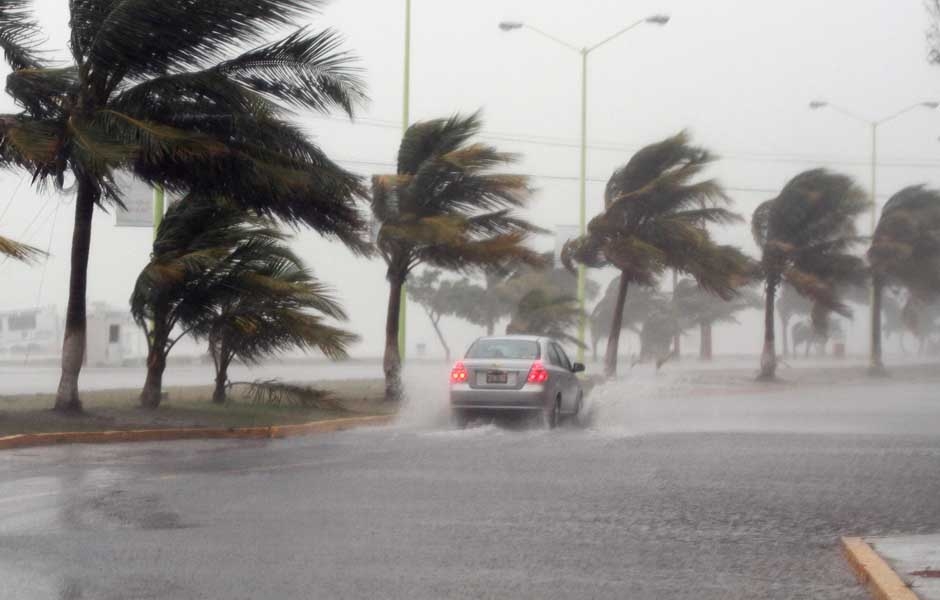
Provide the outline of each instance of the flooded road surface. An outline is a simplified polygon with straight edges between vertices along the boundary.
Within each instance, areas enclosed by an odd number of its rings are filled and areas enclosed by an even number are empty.
[[[584,424],[554,431],[514,430],[485,423],[461,432],[447,427],[442,387],[411,381],[411,400],[397,426],[287,440],[57,447],[0,454],[0,598],[149,598],[403,598],[860,599],[868,598],[839,554],[838,536],[940,532],[940,402],[935,383],[878,382],[874,384],[730,391],[700,389],[667,377],[638,378],[596,390]]]

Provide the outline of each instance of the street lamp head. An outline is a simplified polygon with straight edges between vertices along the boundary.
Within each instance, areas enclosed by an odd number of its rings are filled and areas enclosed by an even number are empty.
[[[503,21],[498,24],[501,31],[507,32],[519,29],[523,27],[523,23],[514,21]]]
[[[824,108],[828,106],[828,102],[824,101],[816,100],[809,103],[809,107],[814,110]]]
[[[662,26],[667,24],[670,20],[670,15],[657,14],[646,18],[645,21],[648,23]]]
[[[937,110],[940,106],[940,102],[934,101],[925,101],[927,102],[922,102],[922,106],[933,110]]]

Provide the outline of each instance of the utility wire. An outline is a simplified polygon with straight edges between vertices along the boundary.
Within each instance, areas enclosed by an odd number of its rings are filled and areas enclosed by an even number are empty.
[[[774,154],[754,152],[734,152],[724,153],[718,152],[718,156],[721,160],[794,164],[822,164],[861,167],[867,167],[871,165],[869,159],[839,157],[832,157],[792,154]],[[568,148],[580,148],[580,142],[568,139],[534,135],[492,131],[484,131],[479,137],[486,139]],[[358,124],[389,129],[400,130],[400,123],[370,118],[357,118],[352,121],[336,116],[323,115],[312,117],[319,120]],[[940,161],[917,158],[904,160],[880,161],[877,166],[888,168],[920,168],[927,169],[940,167]],[[602,151],[634,153],[641,148],[610,142],[596,142],[588,145],[589,149]]]

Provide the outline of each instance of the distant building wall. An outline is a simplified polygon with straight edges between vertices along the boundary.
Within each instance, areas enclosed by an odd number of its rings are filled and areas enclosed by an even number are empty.
[[[141,356],[141,348],[145,346],[142,332],[128,312],[113,309],[104,304],[95,304],[89,314],[87,322],[86,365],[93,366],[119,366]]]
[[[61,333],[59,317],[54,306],[0,312],[0,360],[12,360],[23,359],[28,356],[36,358],[54,356],[61,354]]]

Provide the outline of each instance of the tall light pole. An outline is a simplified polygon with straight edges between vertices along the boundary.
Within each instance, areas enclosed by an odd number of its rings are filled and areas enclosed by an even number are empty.
[[[499,29],[508,32],[525,28],[538,34],[580,55],[581,61],[581,123],[579,193],[580,197],[579,208],[579,231],[582,236],[586,234],[586,188],[587,154],[587,125],[588,59],[592,52],[638,26],[643,24],[666,25],[671,18],[666,15],[653,15],[634,22],[611,35],[592,45],[580,48],[542,30],[522,22],[506,21],[499,23]],[[578,330],[578,338],[581,343],[578,350],[578,360],[583,363],[586,322],[585,301],[586,275],[585,266],[579,265],[578,270],[577,292],[580,314]]]
[[[404,60],[403,73],[403,99],[402,122],[402,134],[406,131],[410,124],[410,89],[411,85],[410,76],[411,42],[411,0],[405,0]],[[406,286],[402,285],[401,292],[398,337],[398,347],[401,361],[405,361],[406,353],[407,298]]]
[[[809,103],[809,107],[814,110],[818,110],[828,108],[864,124],[870,128],[871,145],[870,166],[871,185],[870,189],[871,213],[870,233],[873,237],[877,224],[878,214],[877,191],[878,133],[881,126],[898,118],[918,108],[926,108],[932,110],[940,109],[940,102],[934,101],[924,101],[916,103],[880,119],[872,119],[861,116],[852,111],[824,100],[815,100]],[[870,291],[871,295],[870,365],[869,369],[872,374],[879,374],[884,372],[884,367],[881,360],[880,341],[877,330],[880,322],[880,304],[874,296],[874,285]]]

